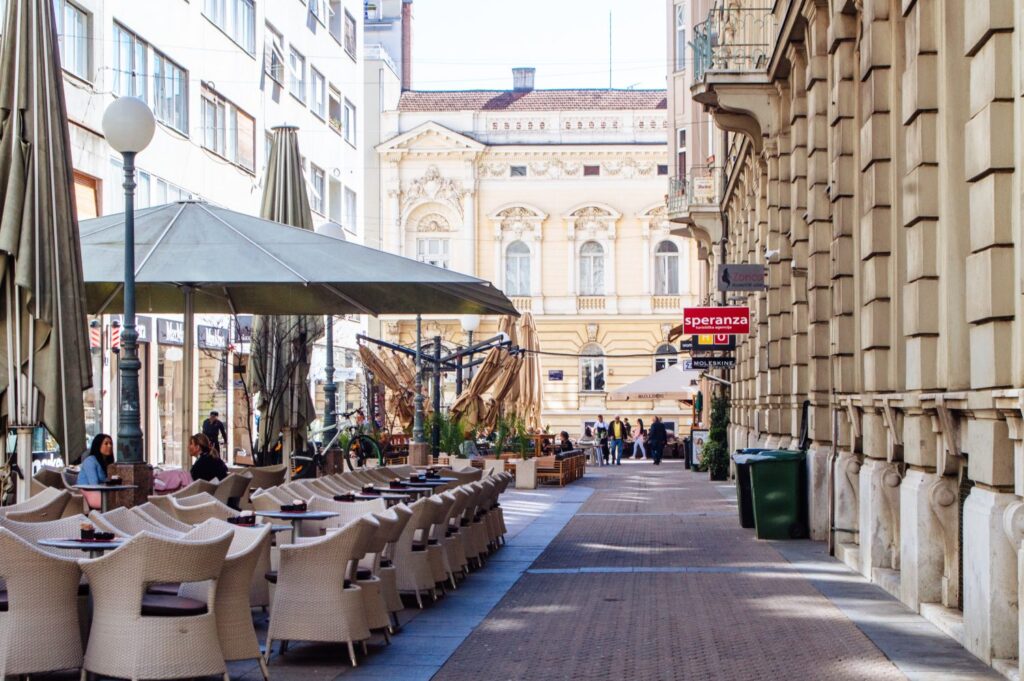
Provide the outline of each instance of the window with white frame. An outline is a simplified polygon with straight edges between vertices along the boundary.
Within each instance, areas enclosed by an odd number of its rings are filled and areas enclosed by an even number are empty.
[[[594,241],[588,241],[581,246],[579,259],[580,263],[580,295],[604,295],[604,249],[600,244]]]
[[[687,51],[686,28],[686,6],[678,3],[675,7],[675,71],[681,71],[685,70]]]
[[[324,77],[321,73],[311,66],[310,69],[310,101],[311,109],[315,115],[323,120],[326,116],[325,86],[326,82]]]
[[[358,232],[357,199],[357,193],[346,187],[344,191],[344,219],[343,224],[344,228],[354,234]]]
[[[450,261],[450,240],[442,238],[421,238],[417,240],[417,259],[421,262],[446,269],[449,269]]]
[[[292,46],[289,53],[289,93],[304,103],[306,100],[306,64],[305,57]]]
[[[677,245],[670,241],[662,241],[657,245],[655,253],[655,278],[654,287],[656,295],[679,295],[679,250]]]
[[[201,116],[203,128],[203,146],[251,172],[255,171],[255,123],[253,118],[233,104],[208,88],[203,88],[201,96]]]
[[[344,137],[347,142],[355,147],[356,144],[356,111],[355,107],[349,100],[344,99]]]
[[[516,296],[531,296],[530,248],[522,241],[515,241],[508,246],[506,250],[505,277],[505,291],[507,295]]]
[[[255,14],[254,0],[204,0],[203,14],[249,54],[255,54]]]
[[[153,50],[153,84],[151,92],[151,104],[155,118],[187,136],[188,126],[187,72],[157,50]]]
[[[332,130],[341,134],[343,130],[342,111],[342,101],[340,91],[331,84],[328,90],[328,123]]]
[[[192,195],[189,191],[179,186],[169,182],[142,169],[136,169],[136,208],[139,209],[188,199]],[[121,188],[121,184],[116,182],[108,182],[107,186],[109,194],[103,202],[104,212],[107,214],[123,212],[125,208],[124,203],[124,194]],[[111,157],[111,164],[114,177],[123,177],[124,170],[121,157]]]
[[[310,179],[309,183],[310,189],[310,204],[311,210],[320,214],[325,214],[324,203],[326,183],[325,171],[315,165],[310,165]]]
[[[329,0],[329,33],[339,44],[342,43],[343,37],[342,22],[343,24],[343,12],[341,0]]]
[[[584,392],[605,392],[605,361],[604,352],[600,345],[592,343],[583,347],[580,352],[580,390]]]
[[[54,6],[62,67],[70,73],[85,80],[90,80],[89,63],[90,19],[89,14],[66,0],[54,0]]]
[[[327,9],[325,6],[325,0],[308,0],[308,5],[309,11],[321,24],[325,23],[327,13]]]
[[[678,363],[677,349],[672,344],[661,344],[656,350],[656,354],[654,366],[655,371],[660,371]]]
[[[265,42],[264,71],[270,78],[279,84],[283,85],[285,78],[285,63],[284,42],[282,34],[275,29],[269,24],[265,24]]]
[[[113,29],[114,40],[112,65],[113,83],[113,92],[120,96],[131,96],[147,100],[148,65],[148,44],[133,33],[115,22]]]
[[[345,52],[354,60],[357,58],[356,53],[357,46],[356,42],[357,38],[357,28],[355,19],[348,11],[344,11],[344,41],[343,41]]]

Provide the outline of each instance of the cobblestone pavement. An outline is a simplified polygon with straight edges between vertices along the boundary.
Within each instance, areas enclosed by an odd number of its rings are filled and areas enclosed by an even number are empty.
[[[517,583],[439,670],[434,679],[445,681],[480,679],[696,680],[703,679],[977,679],[998,677],[936,630],[922,631],[923,620],[908,612],[874,632],[873,638],[902,641],[883,652],[840,607],[814,586],[817,578],[862,580],[825,558],[805,563],[789,562],[772,542],[757,541],[750,530],[739,529],[732,486],[709,483],[705,474],[693,474],[674,461],[659,468],[639,463],[591,471],[580,484],[595,488],[592,495]],[[857,584],[861,608],[895,603],[872,585]],[[925,638],[906,633],[908,623]],[[907,645],[916,646],[913,656],[906,655]]]

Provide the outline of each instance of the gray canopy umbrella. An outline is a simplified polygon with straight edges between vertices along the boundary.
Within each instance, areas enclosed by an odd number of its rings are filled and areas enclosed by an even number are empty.
[[[261,415],[258,438],[265,453],[275,440],[278,434],[282,432],[285,453],[301,447],[301,439],[316,416],[309,388],[309,374],[314,341],[324,333],[325,327],[321,315],[259,315],[254,317],[248,378],[252,392],[259,395],[258,409]],[[273,129],[273,137],[264,180],[264,190],[260,214],[263,218],[309,231],[313,231],[312,215],[308,199],[296,127],[279,125]]]
[[[0,361],[6,370],[0,368],[0,422],[19,431],[18,460],[27,482],[18,485],[19,497],[27,497],[31,472],[31,433],[34,426],[45,425],[59,442],[65,457],[81,452],[86,443],[82,394],[91,384],[89,346],[77,223],[72,191],[73,179],[68,128],[52,0],[24,0],[7,3],[0,57],[0,201]]]

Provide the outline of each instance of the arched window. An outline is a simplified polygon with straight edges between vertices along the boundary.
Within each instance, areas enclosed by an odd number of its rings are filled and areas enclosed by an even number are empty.
[[[676,364],[678,361],[677,350],[673,345],[665,343],[659,346],[656,351],[655,364],[655,371],[659,371]]]
[[[604,295],[604,249],[600,244],[594,241],[588,241],[582,245],[580,252],[580,295]]]
[[[515,241],[508,246],[506,250],[505,283],[505,291],[507,295],[516,296],[531,296],[530,286],[531,272],[530,251],[528,246],[523,241]]]
[[[655,295],[679,295],[679,250],[676,244],[670,241],[662,241],[657,245],[655,255]]]
[[[583,347],[580,353],[580,390],[586,392],[603,392],[605,388],[605,363],[604,352],[600,345],[592,343]]]

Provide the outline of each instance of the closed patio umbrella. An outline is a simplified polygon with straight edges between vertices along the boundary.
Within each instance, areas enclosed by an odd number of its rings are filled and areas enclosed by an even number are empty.
[[[539,353],[540,349],[539,338],[535,322],[530,312],[526,312],[520,319],[519,325],[520,339],[520,345],[524,351],[522,365],[519,372],[519,387],[516,411],[524,419],[526,427],[539,431],[542,427],[541,421],[542,399],[542,376]]]
[[[258,437],[264,452],[275,441],[279,432],[284,432],[284,455],[302,447],[309,424],[317,417],[309,386],[309,372],[314,341],[326,330],[321,315],[256,315],[253,321],[249,379],[252,392],[259,394],[258,408],[261,415]],[[260,217],[298,228],[313,231],[313,223],[303,174],[296,127],[280,126],[273,129],[273,136],[264,184]]]
[[[482,402],[484,394],[488,392],[501,374],[502,365],[508,352],[501,348],[491,348],[474,374],[469,385],[456,399],[450,408],[450,412],[453,417],[463,417],[470,421],[473,413],[482,415],[487,412],[487,406]],[[515,330],[515,322],[513,316],[504,316],[499,322],[499,332],[504,333],[512,340]],[[483,425],[482,421],[473,423]]]
[[[66,458],[85,448],[83,391],[91,386],[90,360],[82,269],[73,188],[70,144],[52,0],[23,0],[6,3],[0,59],[0,194],[0,285],[3,293],[0,305],[0,394],[0,419],[5,427],[19,430],[18,459],[26,480],[18,486],[19,498],[27,497],[31,472],[31,428],[44,424],[57,439]]]

